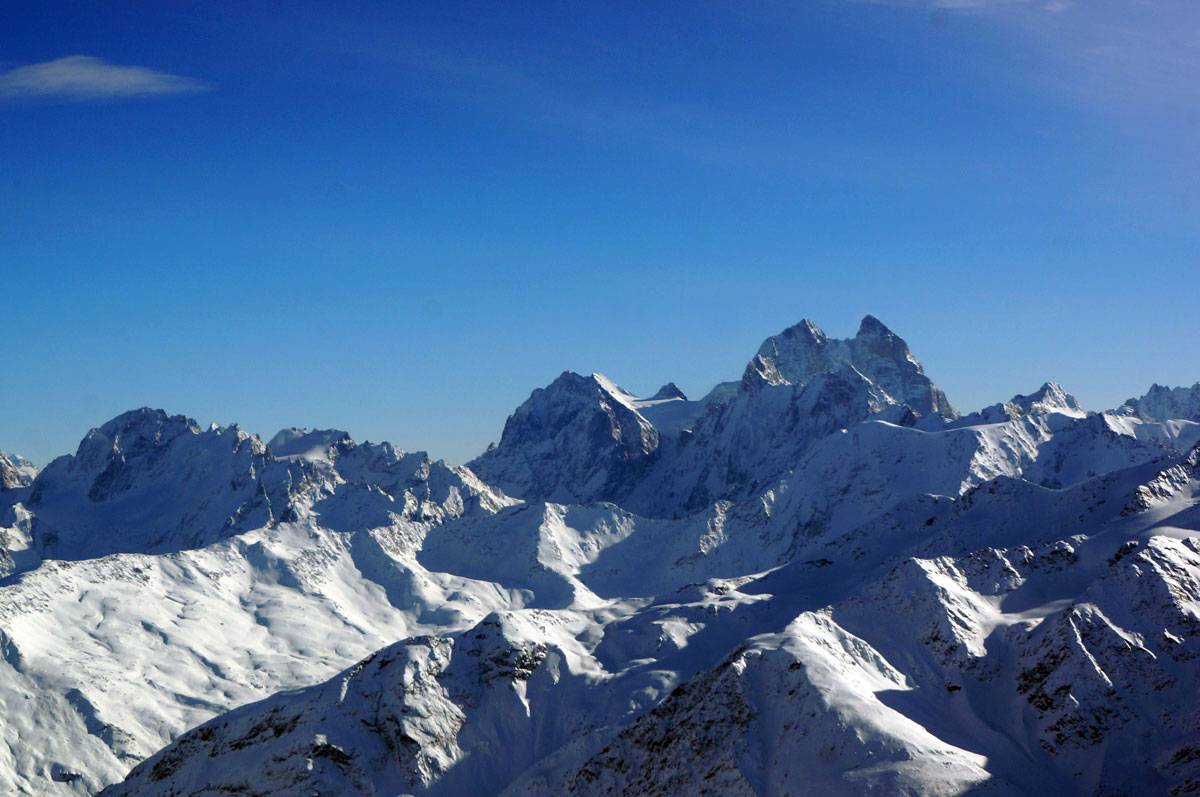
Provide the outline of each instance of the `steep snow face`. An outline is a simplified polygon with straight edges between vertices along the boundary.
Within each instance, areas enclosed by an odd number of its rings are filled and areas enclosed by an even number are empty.
[[[756,356],[768,367],[793,384],[803,384],[819,374],[851,366],[884,391],[898,403],[906,405],[920,415],[935,414],[951,420],[958,415],[944,395],[925,375],[920,364],[912,355],[904,341],[873,316],[867,315],[854,339],[833,340],[807,319],[764,341]]]
[[[630,490],[655,461],[660,439],[657,429],[634,407],[635,398],[598,373],[585,377],[567,371],[545,389],[538,389],[507,421],[499,444],[470,463],[470,468],[486,481],[496,484],[506,492],[531,500],[545,499],[563,502],[586,502],[608,498],[618,498]]]
[[[663,440],[673,440],[691,428],[702,413],[710,400],[711,396],[699,401],[690,401],[682,391],[673,383],[664,384],[650,399],[635,398],[630,403],[642,416],[654,426]]]
[[[273,507],[263,481],[269,462],[263,442],[235,427],[202,429],[191,419],[145,408],[121,415],[87,434],[75,455],[57,458],[34,479],[26,505],[33,514],[32,533],[35,546],[44,558],[83,559],[115,552],[148,552],[201,547],[239,530],[247,530],[271,523],[279,506]]]
[[[1135,415],[1146,420],[1159,421],[1178,419],[1200,422],[1200,381],[1190,387],[1169,388],[1158,384],[1153,384],[1147,393],[1140,398],[1131,398],[1116,412]]]

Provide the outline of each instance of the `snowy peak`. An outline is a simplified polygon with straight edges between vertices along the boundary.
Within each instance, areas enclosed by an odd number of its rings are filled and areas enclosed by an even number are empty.
[[[635,408],[638,399],[599,373],[586,376],[567,371],[545,388],[537,389],[507,420],[499,444],[469,464],[472,470],[507,493],[530,500],[545,499],[567,502],[587,502],[622,494],[630,489],[652,461],[660,443],[657,429]]]
[[[905,341],[874,317],[866,315],[854,339],[833,340],[808,319],[765,340],[747,370],[747,376],[752,370],[770,383],[781,378],[793,384],[804,384],[819,374],[850,365],[880,387],[898,403],[907,405],[918,415],[939,415],[948,419],[956,418],[957,414],[944,395],[925,375],[920,364],[912,355]]]
[[[816,374],[831,369],[830,348],[831,341],[825,333],[809,320],[805,319],[799,323],[765,340],[747,367],[761,373],[765,370],[771,370],[791,383],[803,383]]]
[[[20,456],[0,451],[0,492],[29,486],[37,474],[37,468]]]
[[[1061,386],[1054,382],[1048,382],[1032,394],[1014,396],[1006,405],[1020,412],[1017,414],[1043,413],[1051,413],[1055,412],[1082,417],[1087,414],[1073,395],[1066,393]]]
[[[1200,381],[1190,387],[1181,387],[1171,388],[1154,383],[1147,393],[1140,398],[1130,398],[1118,412],[1138,416],[1145,420],[1160,421],[1179,419],[1200,422]]]
[[[236,424],[226,428],[215,426],[203,431],[194,420],[181,415],[171,416],[161,410],[143,408],[122,414],[87,433],[73,457],[60,457],[50,464],[35,481],[32,503],[37,503],[47,487],[72,483],[79,487],[86,483],[88,500],[98,503],[110,500],[148,480],[153,481],[178,468],[195,476],[194,467],[209,470],[218,458],[235,457],[262,457],[267,451],[261,440],[242,431]]]
[[[399,522],[431,523],[466,514],[494,512],[514,502],[478,479],[469,469],[431,462],[424,452],[407,453],[390,444],[355,443],[344,431],[287,429],[273,437],[274,450],[236,425],[200,427],[193,419],[142,408],[119,416],[86,434],[75,455],[59,457],[33,480],[21,510],[29,515],[26,547],[37,556],[25,556],[26,565],[37,565],[38,557],[77,560],[117,553],[162,553],[200,548],[249,530],[313,518],[334,531],[389,527]]]
[[[1036,391],[1028,395],[1018,394],[1006,402],[994,404],[975,413],[961,417],[955,421],[955,426],[966,426],[997,423],[1032,416],[1058,414],[1076,418],[1085,418],[1089,413],[1081,406],[1073,395],[1065,392],[1061,386],[1054,382],[1046,382]]]
[[[611,501],[653,516],[673,516],[703,508],[697,503],[743,494],[788,473],[806,449],[822,437],[867,420],[883,420],[910,427],[921,416],[958,417],[943,395],[928,379],[902,339],[875,318],[867,316],[854,339],[832,340],[808,319],[766,340],[747,366],[739,382],[722,385],[702,401],[688,401],[674,384],[667,384],[650,399],[638,398],[598,373],[585,377],[567,371],[545,389],[535,390],[507,421],[500,443],[469,464],[474,471],[509,494],[529,500],[547,500],[565,503]]]
[[[260,439],[234,426],[203,429],[190,418],[145,408],[120,415],[85,435],[75,455],[59,457],[36,476],[27,504],[34,514],[34,541],[42,556],[75,560],[119,551],[144,552],[202,546],[229,534],[234,529],[264,525],[274,519],[261,480],[267,461],[266,447]]]
[[[72,463],[77,470],[87,472],[105,471],[114,468],[114,463],[124,463],[131,460],[144,460],[153,458],[155,453],[170,445],[171,441],[183,434],[200,435],[201,429],[195,421],[185,416],[170,416],[163,411],[144,407],[120,415],[99,427],[90,430],[80,443]],[[47,470],[55,467],[53,463]]]

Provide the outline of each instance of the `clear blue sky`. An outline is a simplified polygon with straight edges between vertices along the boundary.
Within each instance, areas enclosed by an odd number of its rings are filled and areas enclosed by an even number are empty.
[[[498,437],[508,412],[563,370],[601,371],[638,393],[672,379],[691,395],[738,375],[763,338],[807,316],[833,335],[852,335],[862,314],[874,313],[906,338],[933,378],[964,412],[1057,379],[1094,409],[1110,407],[1156,382],[1187,385],[1200,378],[1200,6],[1192,0],[968,0],[639,3],[10,2],[0,16],[0,264],[5,342],[0,368],[0,446],[42,463],[73,449],[86,430],[129,408],[148,405],[269,435],[284,425],[333,427],[462,462]]]

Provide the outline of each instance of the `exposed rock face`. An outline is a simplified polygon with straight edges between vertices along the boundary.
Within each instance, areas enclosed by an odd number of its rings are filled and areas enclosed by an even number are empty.
[[[545,389],[539,389],[507,420],[500,444],[469,464],[484,479],[498,485],[507,492],[533,500],[546,499],[564,502],[583,502],[622,497],[654,463],[660,442],[658,431],[630,403],[635,399],[599,373],[584,377],[567,371]]]
[[[872,316],[868,315],[863,319],[855,338],[841,340],[831,339],[808,319],[764,341],[756,356],[792,384],[803,384],[820,374],[851,366],[884,391],[897,403],[906,405],[920,415],[940,415],[948,420],[958,416],[943,393],[926,377],[920,364],[912,355],[905,341]]]
[[[689,402],[671,382],[650,399],[636,398],[597,373],[588,378],[567,372],[545,389],[537,390],[508,420],[500,444],[469,464],[472,469],[509,493],[526,499],[577,502],[613,501],[651,515],[680,516],[722,499],[738,498],[789,471],[814,441],[836,430],[872,418],[910,425],[923,416],[951,419],[958,415],[924,373],[904,341],[872,316],[866,316],[855,339],[832,340],[808,320],[765,340],[735,387],[714,392],[702,402]],[[686,496],[682,502],[663,500],[668,495]]]

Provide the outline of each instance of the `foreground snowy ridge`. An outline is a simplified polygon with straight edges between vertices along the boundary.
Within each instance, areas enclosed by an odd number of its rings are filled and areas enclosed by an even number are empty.
[[[497,445],[463,468],[334,431],[284,430],[270,440],[148,409],[127,413],[89,433],[76,452],[38,472],[18,457],[0,454],[0,792],[31,794],[819,794],[1082,794],[1185,793],[1200,789],[1200,388],[1158,388],[1110,413],[1087,412],[1056,383],[961,417],[929,379],[902,339],[870,315],[853,339],[833,340],[808,320],[766,340],[738,379],[693,402],[671,383],[642,399],[601,375],[564,374],[516,410]]]

